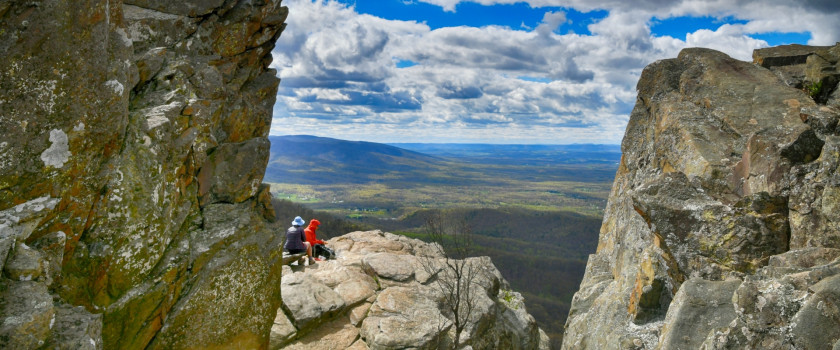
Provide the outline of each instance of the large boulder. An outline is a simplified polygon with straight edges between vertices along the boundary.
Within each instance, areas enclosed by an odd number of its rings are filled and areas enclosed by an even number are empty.
[[[19,243],[8,258],[3,270],[5,277],[15,281],[26,281],[39,279],[43,276],[45,271],[44,260],[40,252],[27,246],[25,243]]]
[[[293,322],[297,329],[305,329],[320,319],[326,319],[331,317],[345,306],[344,298],[332,289],[312,278],[301,273],[296,273],[283,278],[283,284],[282,293],[284,306],[288,309]]]
[[[434,299],[423,289],[416,289],[395,286],[387,289],[380,293],[362,324],[360,334],[371,349],[395,349],[400,348],[437,349],[443,341],[441,337],[449,331],[453,323],[442,315]]]
[[[362,261],[363,266],[373,271],[376,275],[390,280],[401,281],[405,281],[414,277],[415,268],[412,262],[414,258],[413,256],[390,254],[392,253],[376,253],[365,256]]]
[[[638,85],[639,95],[622,144],[623,155],[606,209],[597,252],[590,257],[581,287],[573,299],[562,346],[567,349],[680,348],[730,349],[741,348],[823,348],[835,345],[836,333],[810,325],[837,324],[831,311],[817,316],[813,305],[832,305],[836,295],[830,283],[820,281],[840,273],[836,266],[837,233],[838,151],[840,110],[833,105],[839,45],[828,47],[793,46],[756,50],[754,63],[742,62],[710,49],[684,49],[677,58],[655,62],[644,69]]]

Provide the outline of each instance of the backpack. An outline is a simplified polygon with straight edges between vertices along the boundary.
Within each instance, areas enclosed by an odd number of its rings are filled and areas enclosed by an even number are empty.
[[[316,244],[314,248],[313,255],[316,256],[323,256],[327,259],[335,259],[335,251],[321,244]]]

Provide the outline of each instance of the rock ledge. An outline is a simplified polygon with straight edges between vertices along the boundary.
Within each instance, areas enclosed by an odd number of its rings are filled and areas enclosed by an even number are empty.
[[[284,267],[282,285],[283,306],[279,309],[271,335],[271,349],[405,349],[436,349],[443,345],[451,344],[453,338],[452,317],[443,306],[443,294],[433,285],[436,278],[448,278],[433,247],[421,241],[379,231],[351,233],[332,239],[327,243],[336,250],[338,258],[305,267]],[[548,337],[537,327],[534,318],[526,312],[521,295],[512,291],[488,257],[467,259],[470,265],[483,271],[481,278],[476,279],[477,288],[473,289],[476,308],[462,336],[463,343],[473,349],[548,349]],[[424,268],[424,261],[434,264],[432,269]]]

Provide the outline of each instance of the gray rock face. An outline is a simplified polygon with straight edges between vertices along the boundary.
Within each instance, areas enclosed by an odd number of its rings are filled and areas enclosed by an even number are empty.
[[[441,258],[433,247],[421,241],[378,231],[350,233],[330,240],[327,244],[336,250],[338,258],[284,273],[282,288],[283,305],[278,311],[271,334],[271,349],[300,349],[344,348],[363,349],[436,349],[452,343],[454,338],[453,316],[444,305],[444,295],[435,286],[435,280],[449,278],[443,266],[435,266]],[[461,343],[474,349],[547,349],[549,340],[526,311],[521,295],[512,291],[488,258],[471,258],[466,261],[471,266],[484,272],[476,280],[470,297],[474,299],[475,311],[471,314],[461,338]],[[420,262],[421,258],[433,264],[431,268],[425,268]]]
[[[838,149],[840,111],[835,104],[839,44],[831,47],[788,46],[755,51],[755,64],[734,60],[719,52],[705,49],[685,49],[678,58],[655,62],[644,70],[638,85],[639,95],[622,144],[623,156],[606,209],[597,253],[589,257],[586,273],[572,304],[563,344],[564,349],[758,349],[829,349],[840,340],[840,323],[834,311],[839,294],[833,286],[840,262],[836,202],[840,187]]]
[[[828,305],[821,299],[828,295],[837,296],[836,291],[829,291],[821,297],[814,293],[814,287],[823,292],[822,287],[831,283],[822,284],[821,280],[831,281],[839,272],[840,257],[836,249],[812,248],[811,249],[795,250],[782,254],[768,266],[762,269],[755,275],[747,276],[732,296],[732,303],[737,316],[729,325],[710,331],[701,348],[706,349],[741,349],[745,348],[798,349],[818,349],[827,348],[839,339],[837,332],[837,319],[830,311],[819,316],[813,312],[813,305]]]
[[[732,295],[741,283],[741,280],[709,281],[698,278],[693,278],[683,283],[674,298],[665,319],[659,346],[662,349],[698,349],[705,339],[709,331],[728,326],[737,316],[732,305]]]
[[[795,316],[793,320],[794,326],[792,330],[796,344],[800,345],[804,348],[815,349],[832,347],[840,338],[840,317],[840,275],[836,275],[819,282],[811,287],[810,291],[814,293]]]
[[[47,348],[64,350],[79,349],[89,350],[102,349],[101,337],[102,325],[101,315],[90,313],[82,307],[70,307],[66,305],[57,306],[53,328],[57,329],[52,333],[50,338],[47,343]]]
[[[270,142],[263,138],[257,138],[237,144],[222,144],[209,156],[207,161],[198,173],[199,193],[202,203],[217,202],[238,203],[257,194],[261,178],[265,170],[268,160]]]
[[[802,165],[795,168],[789,175],[791,185],[789,201],[791,230],[791,240],[790,244],[792,248],[817,247],[829,247],[836,248],[840,247],[840,190],[840,137],[833,135],[824,137],[826,141],[822,154],[817,162]]]
[[[280,297],[279,238],[275,237],[266,187],[260,185],[268,156],[268,133],[278,80],[269,65],[271,51],[284,26],[287,10],[279,1],[211,0],[169,1],[146,0],[81,2],[48,0],[36,2],[0,2],[0,252],[4,301],[0,322],[0,348],[27,348],[38,347],[115,349],[156,348],[266,347]],[[9,299],[21,305],[50,305],[24,310],[10,305]]]

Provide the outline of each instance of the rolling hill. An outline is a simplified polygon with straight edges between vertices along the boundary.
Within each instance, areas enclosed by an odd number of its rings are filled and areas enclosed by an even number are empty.
[[[310,184],[363,183],[377,180],[390,174],[407,174],[426,172],[430,169],[438,169],[446,166],[443,159],[383,144],[355,141],[349,141],[320,137],[302,135],[269,137],[271,144],[271,158],[267,167],[265,181],[270,182],[278,182]]]
[[[462,186],[505,185],[508,180],[536,182],[561,181],[612,182],[621,155],[619,146],[611,145],[496,145],[474,144],[398,144],[392,145],[300,135],[290,136],[271,136],[271,155],[265,176],[265,182],[317,185],[344,184],[384,183],[399,187],[401,183],[437,185],[441,184]]]

